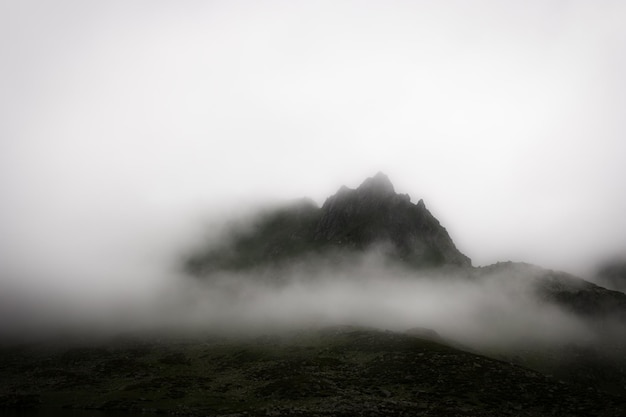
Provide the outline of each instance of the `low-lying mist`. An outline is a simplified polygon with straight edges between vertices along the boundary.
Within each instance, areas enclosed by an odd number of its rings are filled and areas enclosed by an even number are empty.
[[[142,262],[118,259],[120,265],[110,265],[116,260],[108,258],[101,264],[90,258],[83,268],[73,269],[74,277],[58,275],[71,273],[69,269],[30,272],[47,274],[45,279],[5,280],[0,302],[0,332],[5,337],[25,337],[48,338],[67,334],[106,335],[143,332],[256,334],[329,325],[358,325],[400,331],[416,328],[431,328],[444,338],[474,347],[554,344],[591,341],[594,334],[588,323],[536,297],[530,279],[513,276],[504,272],[481,276],[468,269],[408,270],[388,262],[380,252],[372,251],[358,256],[317,257],[276,268],[261,268],[244,272],[219,272],[203,278],[187,276],[176,266],[146,255]]]
[[[43,339],[69,335],[113,335],[123,333],[162,332],[254,334],[338,324],[358,325],[400,331],[418,327],[432,329],[444,338],[475,347],[582,342],[595,338],[593,324],[536,297],[531,280],[523,274],[519,276],[507,270],[482,275],[471,269],[409,270],[387,261],[383,253],[375,250],[356,256],[339,254],[302,260],[274,268],[260,268],[243,272],[217,272],[205,277],[193,277],[181,272],[184,256],[210,243],[225,242],[228,227],[239,218],[238,227],[244,229],[252,224],[254,210],[207,216],[199,208],[155,214],[141,206],[130,210],[102,210],[90,217],[48,215],[37,222],[34,216],[22,216],[21,221],[7,223],[9,233],[0,237],[3,248],[0,263],[0,337],[8,340],[28,338]]]
[[[209,282],[187,283],[185,291],[185,303],[188,309],[176,310],[181,314],[180,321],[197,325],[232,326],[249,330],[287,328],[336,324],[352,324],[399,331],[415,328],[433,329],[443,337],[475,346],[572,342],[588,340],[591,335],[585,323],[555,306],[540,301],[534,294],[531,281],[522,282],[509,280],[505,274],[495,274],[485,278],[472,278],[467,271],[455,270],[414,272],[388,266],[374,254],[352,261],[350,265],[328,266],[315,271],[309,266],[292,266],[279,271],[268,270],[261,273],[225,274],[216,276]]]

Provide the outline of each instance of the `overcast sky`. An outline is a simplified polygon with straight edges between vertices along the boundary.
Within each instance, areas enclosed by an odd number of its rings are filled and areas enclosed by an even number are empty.
[[[320,204],[343,184],[353,187],[378,171],[386,172],[399,192],[409,194],[415,203],[420,198],[449,231],[457,245],[477,266],[510,259],[576,272],[609,255],[626,250],[626,2],[620,1],[171,1],[56,1],[0,0],[0,264],[8,273],[29,264],[50,270],[72,264],[79,253],[89,269],[100,262],[109,265],[160,253],[182,241],[200,215],[265,200],[310,196]]]

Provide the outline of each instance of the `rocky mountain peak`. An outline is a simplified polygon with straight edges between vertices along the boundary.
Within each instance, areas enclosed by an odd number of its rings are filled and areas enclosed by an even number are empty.
[[[375,176],[367,178],[357,189],[357,193],[358,192],[362,194],[367,194],[381,197],[395,195],[395,190],[393,185],[387,176],[383,172],[378,172]]]
[[[289,207],[269,213],[261,218],[247,234],[243,234],[232,239],[232,246],[192,257],[189,264],[191,270],[201,271],[219,268],[247,268],[266,263],[278,263],[313,253],[323,254],[337,251],[358,253],[377,247],[386,247],[388,258],[416,267],[428,267],[446,265],[471,266],[471,260],[457,249],[446,230],[428,210],[422,199],[415,205],[406,194],[397,194],[389,178],[380,171],[355,189],[343,186],[333,195],[326,200],[320,209],[312,204],[300,209]]]
[[[389,178],[380,171],[375,176],[368,178],[356,189],[342,188],[334,195],[328,198],[321,209],[321,217],[316,226],[314,240],[335,246],[345,247],[361,250],[380,243],[391,246],[393,256],[407,263],[417,265],[435,265],[450,264],[462,266],[471,266],[471,261],[456,248],[446,230],[427,209],[422,199],[416,204],[412,204],[407,194],[397,194]]]

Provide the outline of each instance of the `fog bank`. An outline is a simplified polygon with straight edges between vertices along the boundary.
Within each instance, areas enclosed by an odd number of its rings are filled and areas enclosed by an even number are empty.
[[[224,271],[202,279],[176,274],[173,270],[166,274],[153,271],[147,276],[129,274],[113,279],[122,285],[116,292],[110,285],[107,291],[87,292],[83,289],[55,291],[14,286],[11,291],[3,292],[1,331],[5,335],[23,333],[48,337],[64,333],[107,334],[154,332],[203,334],[207,333],[253,334],[331,325],[357,325],[400,331],[416,327],[433,329],[446,339],[477,347],[495,346],[499,347],[587,342],[595,337],[589,323],[537,298],[532,287],[532,277],[526,279],[498,272],[479,279],[466,270],[447,269],[428,271],[411,271],[389,265],[379,254],[371,253],[361,256],[330,261],[318,258],[276,269],[262,269],[238,273]],[[84,279],[95,281],[87,274]]]

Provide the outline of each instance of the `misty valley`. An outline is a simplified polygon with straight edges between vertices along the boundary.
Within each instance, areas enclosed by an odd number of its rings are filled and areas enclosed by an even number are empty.
[[[176,265],[153,281],[155,289],[141,289],[141,298],[107,300],[102,306],[89,300],[51,299],[50,294],[34,295],[15,286],[0,293],[0,410],[10,416],[82,415],[292,416],[626,416],[626,262],[606,263],[591,280],[525,263],[505,261],[477,268],[456,246],[447,231],[421,200],[414,204],[408,195],[398,194],[387,176],[379,172],[354,189],[343,187],[320,207],[308,198],[265,208],[210,231],[177,259]]]

